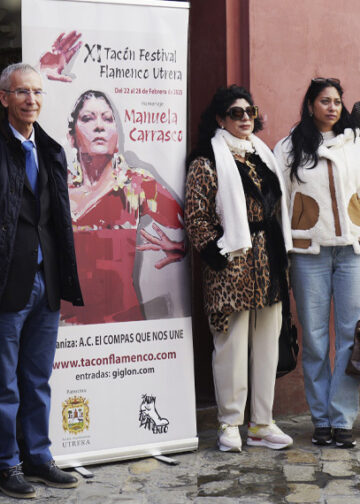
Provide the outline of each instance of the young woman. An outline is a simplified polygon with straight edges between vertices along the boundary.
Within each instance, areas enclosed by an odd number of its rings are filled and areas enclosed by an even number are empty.
[[[262,125],[250,94],[245,88],[234,86],[218,89],[201,119],[197,146],[189,156],[185,204],[185,224],[190,240],[204,260],[204,286],[205,306],[214,340],[213,372],[220,427],[218,435],[218,444],[221,451],[241,451],[242,444],[238,426],[243,424],[245,406],[248,393],[248,366],[250,367],[251,393],[251,412],[247,444],[278,449],[290,446],[293,440],[281,431],[273,421],[272,412],[278,355],[278,342],[281,326],[281,300],[287,289],[286,273],[287,261],[286,251],[292,247],[290,228],[286,205],[282,193],[281,176],[271,150],[252,133],[261,129]]]
[[[315,78],[311,82],[304,97],[300,121],[287,138],[279,142],[275,149],[275,155],[284,173],[294,246],[291,256],[291,281],[296,303],[298,316],[303,330],[303,352],[302,357],[306,395],[315,429],[312,439],[313,444],[326,445],[335,440],[337,446],[347,448],[356,446],[351,431],[359,408],[359,380],[344,373],[351,351],[355,325],[360,316],[360,145],[359,131],[353,127],[352,120],[342,101],[343,90],[338,79],[326,78]],[[334,367],[332,372],[329,357],[329,323],[331,300],[333,300],[336,341],[335,347],[336,351]]]

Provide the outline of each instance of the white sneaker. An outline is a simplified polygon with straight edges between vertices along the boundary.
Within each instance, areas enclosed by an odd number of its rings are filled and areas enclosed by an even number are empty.
[[[242,443],[240,435],[238,426],[233,426],[226,424],[221,424],[218,431],[218,446],[221,451],[232,451],[241,452],[242,447]]]
[[[269,425],[258,425],[254,423],[250,422],[248,428],[247,445],[254,446],[265,446],[269,448],[277,450],[285,448],[291,446],[293,443],[293,439],[289,436],[284,433],[274,422]]]

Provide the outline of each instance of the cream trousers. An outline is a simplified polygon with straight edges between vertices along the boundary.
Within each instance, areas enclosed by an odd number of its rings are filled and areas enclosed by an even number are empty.
[[[234,312],[230,317],[228,333],[217,332],[214,327],[210,326],[214,341],[214,347],[212,364],[216,398],[218,409],[218,422],[232,425],[242,425],[244,421],[244,413],[248,392],[248,375],[251,386],[250,420],[258,424],[270,424],[272,420],[272,413],[278,356],[278,340],[281,328],[282,318],[281,302],[274,305],[257,310],[255,315],[255,311]]]

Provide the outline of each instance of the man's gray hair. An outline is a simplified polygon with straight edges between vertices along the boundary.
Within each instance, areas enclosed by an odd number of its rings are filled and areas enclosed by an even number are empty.
[[[11,84],[11,76],[15,71],[19,71],[25,73],[31,71],[37,73],[41,78],[41,74],[35,68],[28,64],[20,62],[22,63],[17,63],[9,65],[2,72],[0,78],[0,90],[5,90],[10,88]]]

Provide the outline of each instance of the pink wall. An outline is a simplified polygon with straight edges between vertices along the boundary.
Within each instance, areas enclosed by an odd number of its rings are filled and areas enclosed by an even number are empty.
[[[288,134],[290,129],[299,119],[301,103],[311,78],[318,76],[339,78],[345,91],[344,98],[345,106],[351,111],[354,101],[360,100],[360,41],[359,32],[360,4],[359,0],[302,0],[298,2],[291,0],[250,0],[249,20],[250,30],[250,88],[265,120],[265,130],[259,134],[271,148],[280,139]],[[294,413],[307,410],[300,361],[296,371],[277,381],[274,409],[275,414]],[[334,335],[332,331],[331,337],[333,346]],[[299,338],[301,343],[301,333],[299,329]],[[331,356],[333,360],[333,350]]]
[[[359,34],[360,8],[360,0],[302,0],[297,2],[293,0],[250,0],[250,87],[266,121],[265,130],[261,135],[271,148],[278,140],[288,134],[290,128],[299,118],[300,105],[310,80],[316,76],[340,78],[345,91],[344,96],[345,105],[351,111],[354,101],[360,100],[360,38]]]

